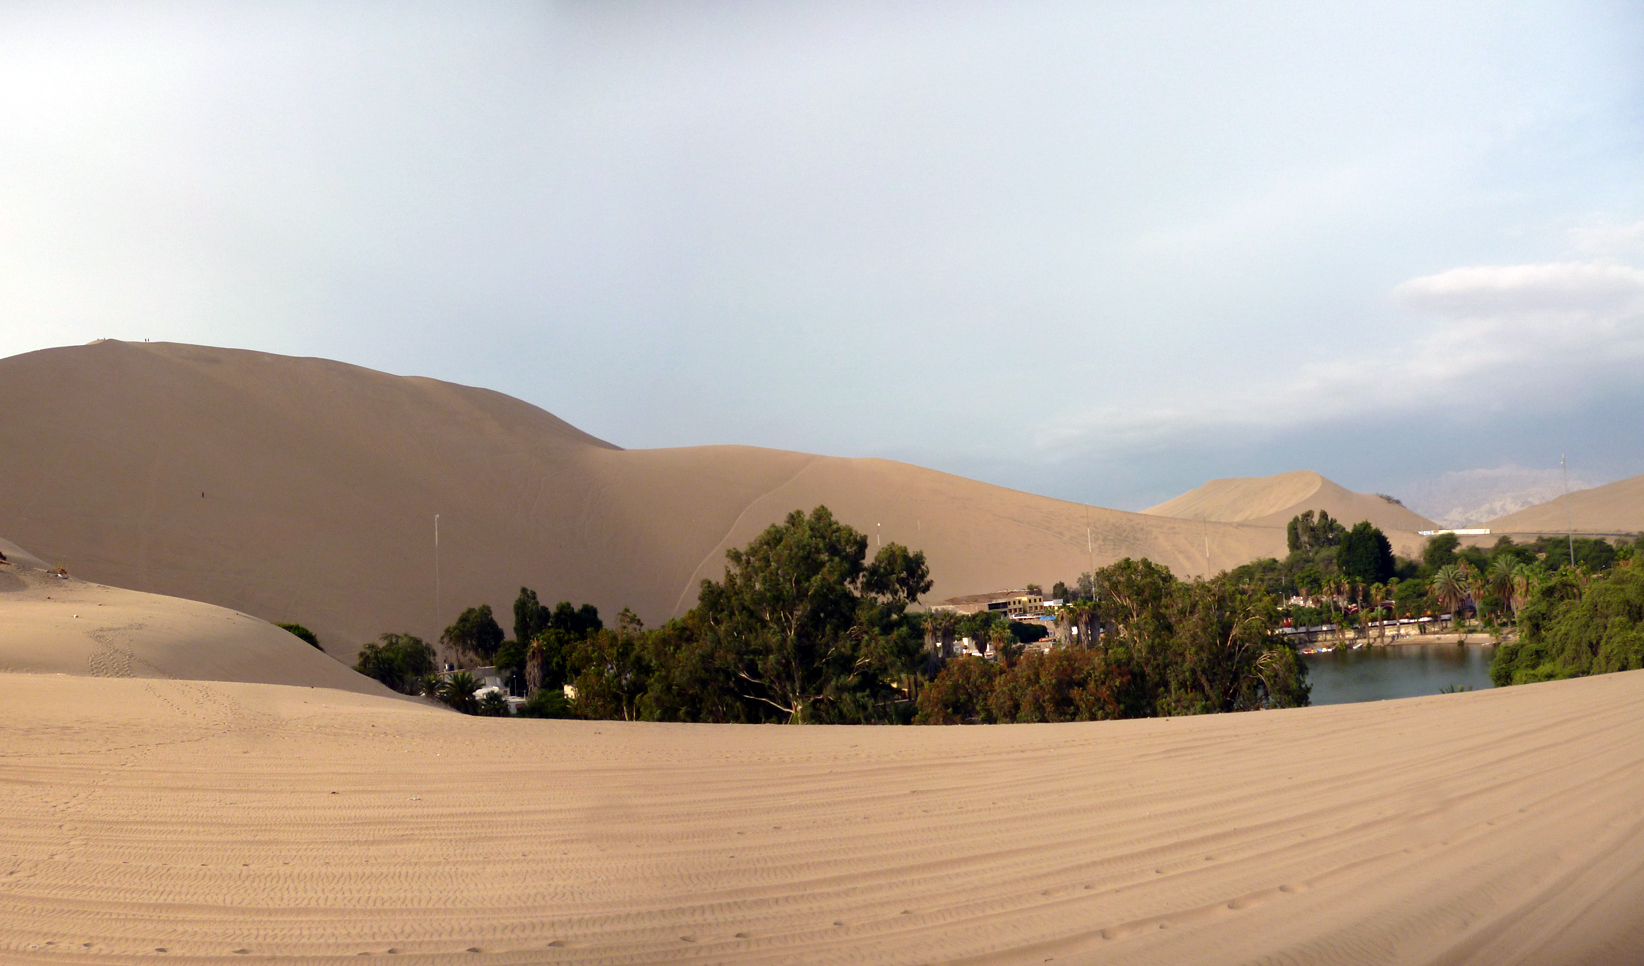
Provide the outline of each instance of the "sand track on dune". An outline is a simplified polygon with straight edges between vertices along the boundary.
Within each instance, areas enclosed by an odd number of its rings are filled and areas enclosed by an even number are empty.
[[[1644,672],[1495,691],[1261,714],[1079,725],[925,729],[734,727],[473,719],[385,698],[306,688],[213,682],[0,675],[9,700],[0,738],[0,960],[25,963],[238,962],[267,959],[319,964],[388,954],[410,963],[1241,963],[1554,963],[1638,961],[1644,950],[1636,912],[1644,893]]]

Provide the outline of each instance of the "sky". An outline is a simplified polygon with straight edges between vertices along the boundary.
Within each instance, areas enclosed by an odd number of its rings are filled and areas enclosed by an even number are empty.
[[[324,358],[506,391],[625,448],[734,443],[903,460],[1047,495],[1137,510],[1214,478],[1315,469],[1353,489],[1401,494],[1499,469],[1545,473],[1567,452],[1574,475],[1594,483],[1644,472],[1644,10],[1637,2],[867,3],[9,3],[0,13],[0,356],[100,338],[190,342]]]

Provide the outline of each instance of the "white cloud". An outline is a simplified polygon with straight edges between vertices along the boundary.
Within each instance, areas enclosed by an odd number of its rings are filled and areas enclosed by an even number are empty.
[[[1576,250],[1586,255],[1600,258],[1644,254],[1644,220],[1628,225],[1617,225],[1609,224],[1571,229],[1569,235]]]
[[[1447,415],[1457,416],[1518,405],[1523,385],[1562,386],[1578,394],[1596,394],[1637,381],[1637,361],[1644,358],[1644,270],[1595,262],[1552,264],[1464,267],[1409,280],[1392,290],[1394,302],[1431,320],[1416,338],[1401,342],[1385,339],[1351,347],[1328,347],[1311,362],[1295,367],[1276,354],[1268,373],[1241,372],[1237,383],[1208,384],[1196,392],[1179,394],[1167,405],[1090,413],[1047,426],[1037,441],[1046,448],[1060,448],[1081,440],[1100,449],[1190,437],[1222,430],[1283,431],[1330,422],[1408,414],[1438,407]]]
[[[1394,290],[1394,297],[1409,308],[1455,319],[1479,319],[1516,320],[1516,326],[1527,333],[1552,321],[1619,317],[1644,311],[1644,271],[1622,266],[1590,263],[1563,263],[1555,264],[1475,267],[1459,268],[1407,281]]]

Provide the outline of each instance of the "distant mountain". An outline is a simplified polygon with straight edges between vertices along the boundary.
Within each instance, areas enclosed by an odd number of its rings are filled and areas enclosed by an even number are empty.
[[[1644,474],[1600,486],[1573,492],[1568,496],[1568,504],[1562,495],[1546,502],[1489,520],[1486,525],[1496,532],[1563,532],[1572,525],[1577,532],[1598,533],[1644,533]]]
[[[1403,488],[1400,495],[1406,504],[1446,527],[1478,526],[1484,522],[1557,498],[1565,492],[1564,474],[1560,469],[1529,469],[1509,464],[1498,468],[1456,471]],[[1568,484],[1571,490],[1587,489],[1595,485],[1573,477]]]

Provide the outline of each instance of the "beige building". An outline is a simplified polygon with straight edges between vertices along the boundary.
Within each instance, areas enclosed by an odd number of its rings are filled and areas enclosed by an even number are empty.
[[[1040,614],[1046,609],[1043,595],[1022,589],[983,594],[956,597],[934,603],[927,607],[932,612],[948,612],[960,614],[972,614],[984,611],[998,611],[1011,618]]]

